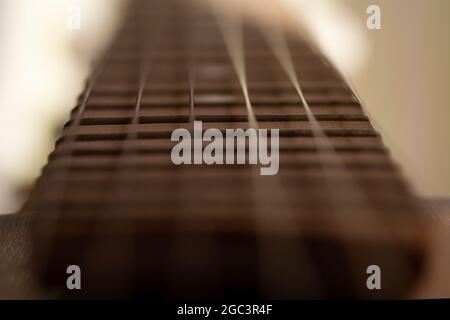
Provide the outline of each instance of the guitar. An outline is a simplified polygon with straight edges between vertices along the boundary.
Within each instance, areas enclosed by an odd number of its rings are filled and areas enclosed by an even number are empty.
[[[415,198],[356,96],[342,77],[306,39],[283,32],[275,25],[268,29],[254,25],[242,17],[238,11],[221,12],[187,1],[132,1],[122,27],[102,59],[95,63],[84,90],[24,208],[33,214],[34,260],[44,287],[56,289],[62,298],[115,298],[146,297],[191,299],[238,298],[298,299],[303,298],[382,298],[405,297],[423,272],[427,242],[427,223]],[[68,290],[68,267],[75,265],[82,271],[82,290]],[[276,162],[278,169],[265,176],[261,169]]]

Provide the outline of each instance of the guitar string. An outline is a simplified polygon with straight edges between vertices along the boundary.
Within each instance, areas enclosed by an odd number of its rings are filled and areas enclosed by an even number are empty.
[[[320,162],[323,161],[323,155],[320,154],[320,151],[326,151],[330,152],[332,157],[337,163],[339,167],[339,172],[345,176],[343,177],[348,179],[349,183],[347,187],[355,188],[354,193],[360,201],[367,203],[368,201],[365,195],[361,193],[356,186],[357,184],[349,173],[347,167],[343,164],[330,139],[326,134],[324,130],[317,120],[309,105],[301,88],[300,84],[286,40],[285,35],[279,32],[280,28],[279,23],[272,30],[272,34],[266,30],[266,35],[271,35],[267,39],[278,60],[291,82],[298,95],[305,110],[312,129],[314,139],[317,141],[315,143],[318,147],[321,143],[321,148],[318,148]],[[328,192],[333,193],[336,188],[330,188]]]
[[[235,8],[236,11],[224,8],[221,10],[217,8],[213,5],[215,16],[219,26],[223,40],[235,71],[236,72],[245,102],[248,120],[250,127],[258,129],[258,125],[249,96],[245,61],[242,19],[242,14],[239,7]]]
[[[272,30],[265,30],[266,38],[275,55],[291,82],[296,91],[307,114],[308,120],[311,126],[314,142],[317,147],[318,157],[324,171],[324,177],[331,203],[335,221],[338,225],[341,232],[342,238],[347,233],[350,225],[356,218],[359,219],[356,228],[363,228],[363,231],[367,233],[372,232],[376,235],[389,236],[386,231],[385,227],[375,211],[368,205],[369,201],[364,193],[360,191],[354,178],[335,150],[331,141],[317,120],[308,103],[301,88],[285,36],[281,31],[279,20],[272,24]],[[355,204],[357,205],[359,217],[351,216],[352,221],[341,212],[339,198],[344,194],[336,192],[338,191],[353,195]],[[339,174],[346,182],[345,186],[337,189],[333,186],[330,178],[334,173],[327,166],[323,152],[329,152],[338,169]],[[348,257],[350,267],[355,274],[361,271],[360,261],[358,261],[358,256],[347,247]],[[356,284],[354,288],[360,288]]]
[[[201,266],[209,269],[200,272],[202,276],[208,275],[207,281],[204,281],[204,287],[209,286],[213,286],[217,281],[221,281],[219,268],[220,264],[213,265],[215,267],[208,268],[209,264],[219,261],[217,241],[211,232],[200,240],[193,237],[186,239],[185,236],[190,235],[189,226],[196,217],[186,217],[192,205],[188,200],[187,204],[183,198],[189,198],[192,188],[191,181],[192,177],[188,175],[186,170],[190,170],[192,168],[181,168],[178,172],[178,192],[174,192],[177,211],[177,216],[174,227],[172,244],[169,267],[166,282],[168,283],[169,291],[176,296],[179,292],[179,288],[185,286],[190,287],[196,285],[195,279],[190,279],[190,283],[183,283],[184,280],[178,277],[184,273],[179,267],[190,268],[192,262],[195,267]],[[197,76],[197,70],[200,63],[197,52],[199,49],[199,36],[198,27],[196,21],[193,17],[197,11],[195,4],[191,3],[190,13],[187,17],[187,24],[184,30],[185,33],[182,42],[185,54],[184,58],[186,66],[189,95],[189,120],[188,125],[194,125],[195,117],[195,91]],[[192,246],[195,246],[197,251],[201,252],[201,255],[189,256],[185,256]],[[197,139],[194,135],[193,127],[189,129],[192,139]],[[195,195],[197,202],[200,195],[198,191]]]
[[[316,289],[315,295],[320,297],[322,286],[313,267],[311,259],[302,245],[288,246],[284,243],[282,248],[272,240],[265,237],[260,234],[282,229],[285,234],[291,234],[299,235],[299,229],[292,210],[287,203],[286,196],[280,181],[278,175],[273,178],[259,176],[255,167],[252,171],[252,193],[258,231],[258,245],[261,262],[259,266],[259,278],[268,298],[283,295],[287,287],[296,290],[300,290],[300,292],[290,292],[295,296],[301,296],[301,289],[305,284],[292,285],[297,281],[306,281],[315,284],[307,286]],[[231,61],[237,75],[244,98],[248,116],[249,128],[260,129],[254,113],[249,94],[246,66],[244,28],[243,18],[241,10],[238,4],[233,10],[226,12],[215,9],[215,15]],[[274,215],[272,208],[262,203],[263,199],[274,199],[279,203],[283,203],[282,208],[277,208],[277,219],[273,219]],[[301,263],[304,267],[304,278],[300,280],[297,268]],[[281,271],[279,259],[282,254],[285,268]],[[249,149],[249,154],[258,151]],[[269,188],[271,194],[266,194]],[[290,268],[286,268],[289,263]]]
[[[188,57],[187,66],[188,70],[189,92],[189,121],[192,125],[195,120],[195,112],[194,108],[195,106],[194,93],[196,81],[197,63],[197,52],[196,52],[198,44],[198,36],[196,30],[196,26],[195,23],[197,22],[190,17],[189,28],[190,36],[187,38],[191,39],[194,38],[193,43],[190,49],[188,45]]]
[[[52,183],[52,190],[49,196],[52,199],[51,204],[47,210],[50,214],[45,215],[45,218],[37,217],[36,223],[44,223],[46,236],[41,239],[40,244],[42,254],[39,258],[43,268],[45,268],[44,264],[48,261],[51,254],[52,247],[56,240],[58,219],[59,220],[63,212],[63,208],[70,172],[70,167],[73,161],[74,147],[70,147],[65,160],[66,163],[54,180],[50,179],[47,183]],[[76,135],[75,130],[78,129],[82,119],[94,86],[104,69],[108,57],[107,55],[100,60],[92,62],[93,70],[90,77],[88,77],[83,95],[73,122],[69,124],[65,131],[69,134],[64,144],[69,145],[76,142]]]
[[[123,206],[118,206],[116,201],[138,186],[137,177],[137,166],[133,164],[133,169],[134,179],[131,187],[123,184],[124,180],[129,177],[130,171],[124,170],[127,162],[131,160],[136,153],[136,147],[128,143],[137,141],[139,128],[139,115],[147,79],[157,54],[156,48],[161,39],[165,23],[164,14],[160,14],[154,23],[156,27],[152,29],[148,20],[139,19],[139,40],[137,44],[141,46],[138,50],[139,60],[137,67],[138,71],[138,85],[135,105],[131,119],[122,142],[122,152],[116,157],[114,174],[110,176],[111,185],[110,186],[111,192],[105,192],[102,201],[102,209],[97,213],[104,216],[97,217],[101,223],[96,225],[94,233],[98,235],[107,234],[114,234],[116,226],[120,225],[121,232],[126,234],[128,238],[120,237],[120,247],[115,248],[114,255],[118,257],[120,253],[121,272],[125,275],[121,278],[122,296],[128,288],[130,296],[134,289],[135,280],[136,247],[137,227],[136,223],[137,213],[132,210],[135,207],[129,208],[129,215],[125,214]],[[95,267],[99,256],[104,254],[103,250],[109,246],[108,239],[102,239],[101,236],[96,239],[92,239],[90,248],[86,253],[86,264],[90,267]],[[149,41],[148,36],[148,30],[154,30],[153,36]],[[122,220],[122,215],[128,218]]]

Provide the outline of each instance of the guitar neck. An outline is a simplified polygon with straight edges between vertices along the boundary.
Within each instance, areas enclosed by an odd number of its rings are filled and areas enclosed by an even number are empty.
[[[266,29],[248,22],[236,12],[213,11],[192,1],[132,1],[122,25],[110,47],[97,63],[32,193],[25,209],[33,212],[37,262],[45,286],[65,288],[65,267],[75,263],[83,270],[83,291],[64,291],[64,297],[116,297],[145,296],[188,298],[249,297],[279,298],[358,297],[402,297],[413,286],[423,267],[424,232],[421,228],[422,219],[415,199],[397,166],[392,161],[379,133],[374,129],[355,95],[337,71],[301,37],[285,33],[276,27]],[[387,281],[381,291],[366,288],[366,270],[369,265],[379,265]]]

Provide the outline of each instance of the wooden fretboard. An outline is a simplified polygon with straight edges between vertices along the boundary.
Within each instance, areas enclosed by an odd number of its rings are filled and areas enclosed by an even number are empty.
[[[190,1],[132,1],[120,32],[93,71],[25,207],[34,216],[35,256],[45,286],[60,288],[63,297],[130,297],[141,296],[180,298],[250,297],[255,298],[402,297],[412,288],[423,267],[423,250],[425,236],[415,201],[397,168],[354,94],[339,74],[302,38],[282,32],[276,33],[248,22],[236,12],[230,15]],[[193,129],[193,121],[202,121],[203,129],[261,128],[279,129],[280,168],[276,176],[260,176],[258,165],[175,165],[171,160],[171,133],[177,128]],[[80,265],[83,276],[83,290],[66,291],[66,267],[73,264]],[[383,282],[382,290],[370,290],[366,287],[367,269],[371,265],[381,266]]]

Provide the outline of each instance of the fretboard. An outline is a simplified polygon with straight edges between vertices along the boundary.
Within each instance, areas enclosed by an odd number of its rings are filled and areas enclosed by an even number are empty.
[[[379,133],[373,128],[358,99],[338,72],[311,45],[298,35],[254,25],[236,12],[215,11],[195,1],[132,1],[120,29],[110,47],[95,65],[85,87],[24,209],[33,213],[36,256],[45,286],[62,288],[63,297],[123,297],[146,296],[165,298],[196,298],[249,297],[256,298],[401,297],[408,293],[422,271],[423,235],[416,203],[397,165],[393,163]],[[262,163],[251,164],[248,144],[241,150],[234,144],[232,155],[242,152],[246,160],[245,164],[225,163],[227,132],[231,129],[263,131],[278,130],[279,168],[275,175],[261,175]],[[194,144],[199,143],[201,156],[210,143],[202,136],[209,128],[221,133],[222,164],[216,150],[216,163],[207,164],[204,157],[194,164]],[[192,135],[191,163],[175,164],[171,153],[178,142],[171,139],[174,130],[184,128]],[[66,266],[77,264],[83,271],[83,291],[65,291]],[[382,270],[383,290],[370,290],[366,287],[367,267],[375,264]],[[194,122],[201,125],[200,137],[195,138]]]

